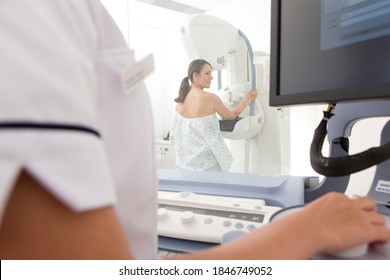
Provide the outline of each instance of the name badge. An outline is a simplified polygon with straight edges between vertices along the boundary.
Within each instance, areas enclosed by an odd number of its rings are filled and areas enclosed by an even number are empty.
[[[123,89],[125,94],[129,94],[133,91],[142,83],[145,78],[151,74],[154,70],[154,61],[153,56],[154,55],[150,54],[139,61],[128,66],[123,70],[121,74]]]

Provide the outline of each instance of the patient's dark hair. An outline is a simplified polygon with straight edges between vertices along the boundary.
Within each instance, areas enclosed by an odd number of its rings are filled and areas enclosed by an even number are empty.
[[[189,64],[187,76],[183,79],[180,85],[179,93],[178,97],[173,100],[178,103],[183,103],[190,90],[191,87],[189,81],[193,82],[193,74],[196,73],[200,74],[200,73],[203,68],[205,64],[212,65],[210,63],[202,59],[198,59],[194,60]]]

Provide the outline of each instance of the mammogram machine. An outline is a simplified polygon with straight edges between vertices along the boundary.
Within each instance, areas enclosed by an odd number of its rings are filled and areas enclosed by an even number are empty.
[[[269,106],[269,54],[262,52],[254,52],[249,39],[243,32],[224,20],[216,17],[204,14],[196,14],[187,18],[181,27],[182,42],[187,54],[189,61],[200,58],[209,62],[217,73],[218,79],[218,94],[226,106],[233,109],[240,103],[250,90],[255,89],[259,90],[258,98],[254,101],[234,120],[220,120],[220,129],[236,159],[241,157],[241,151],[244,150],[243,169],[244,173],[279,174],[289,169],[289,135],[285,132],[289,130],[289,109],[273,108]],[[240,152],[235,154],[236,150]]]

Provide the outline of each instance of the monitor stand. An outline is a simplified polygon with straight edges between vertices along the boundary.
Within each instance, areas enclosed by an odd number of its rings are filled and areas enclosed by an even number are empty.
[[[330,143],[330,157],[337,157],[348,156],[348,150],[341,140],[349,137],[354,124],[360,120],[375,117],[383,117],[390,116],[390,101],[380,101],[343,103],[337,104],[335,109],[331,112],[335,114],[330,119],[328,123],[328,139]],[[390,207],[385,205],[390,202],[390,153],[388,148],[386,149],[387,159],[377,165],[376,171],[373,182],[368,194],[376,199],[380,203],[379,210],[390,217]],[[309,202],[321,196],[326,193],[333,191],[340,192],[345,192],[349,183],[350,175],[335,177],[326,177],[316,186],[305,189],[305,202]],[[381,147],[385,146],[389,147],[390,139],[390,122],[389,120],[382,130],[381,139]]]
[[[377,167],[372,184],[367,196],[373,197],[378,203],[378,211],[390,217],[390,159],[376,166]],[[382,131],[381,142],[381,146],[389,142],[390,136],[390,121],[388,121]]]
[[[361,119],[376,117],[385,117],[390,116],[390,101],[379,101],[377,102],[356,102],[352,103],[338,104],[332,113],[335,115],[330,118],[328,125],[328,139],[330,142],[330,157],[337,157],[348,156],[348,149],[344,139],[349,137],[351,132],[352,126]],[[387,159],[376,165],[376,169],[373,181],[367,195],[373,197],[378,203],[378,211],[385,215],[387,226],[390,228],[390,154],[390,119],[382,129],[381,136],[380,146],[386,148]],[[305,189],[304,197],[305,203],[312,201],[326,193],[333,191],[340,192],[345,192],[348,186],[350,175],[346,174],[345,176],[331,177],[326,177],[316,186]],[[369,247],[368,251],[365,255],[357,258],[369,260],[390,259],[390,243],[381,246]],[[315,259],[336,259],[334,255],[319,254],[313,257]]]

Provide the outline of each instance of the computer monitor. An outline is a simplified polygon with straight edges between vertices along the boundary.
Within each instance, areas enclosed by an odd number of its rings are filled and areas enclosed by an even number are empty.
[[[272,0],[271,14],[271,69],[270,106],[276,106],[313,103],[337,103],[343,101],[382,99],[390,99],[390,0]]]
[[[374,165],[377,167],[369,194],[380,201],[390,201],[390,188],[386,187],[384,193],[381,182],[390,182],[389,168],[390,164],[390,122],[389,120],[382,131],[381,146],[353,155],[348,154],[348,134],[355,121],[364,118],[376,116],[390,116],[390,0],[271,0],[271,58],[270,81],[270,105],[279,107],[294,105],[325,103],[330,105],[314,134],[310,149],[310,162],[314,170],[326,177],[317,187],[305,188],[305,201],[308,202],[330,191],[344,192],[347,187],[350,175]],[[322,145],[327,134],[330,143],[329,157],[322,156]],[[390,215],[390,210],[385,207],[381,211]]]

